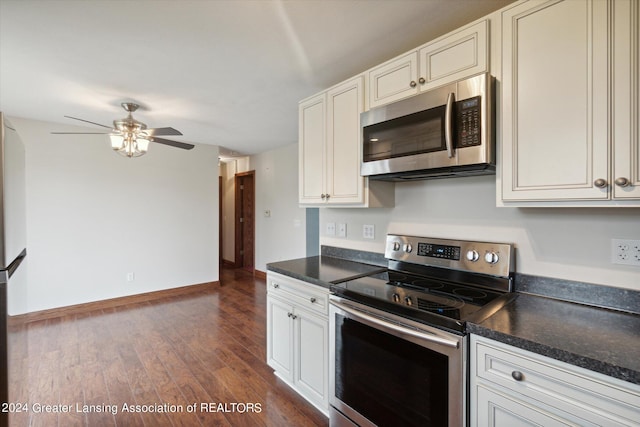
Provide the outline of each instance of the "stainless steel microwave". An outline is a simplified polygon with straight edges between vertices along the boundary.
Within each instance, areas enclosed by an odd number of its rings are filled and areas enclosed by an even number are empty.
[[[387,105],[375,108],[361,114],[362,159],[361,175],[376,179],[398,181],[414,179],[426,179],[487,174],[495,174],[494,78],[486,73],[436,88],[421,94]]]

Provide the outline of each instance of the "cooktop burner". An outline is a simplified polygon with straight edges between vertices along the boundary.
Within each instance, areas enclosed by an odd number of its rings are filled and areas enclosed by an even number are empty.
[[[389,271],[377,275],[364,277],[335,285],[334,290],[342,290],[393,303],[417,310],[433,312],[459,320],[463,316],[471,314],[494,299],[500,297],[503,293],[471,288],[462,284],[451,283],[441,280],[436,280]]]
[[[509,258],[512,250],[511,245],[455,241],[388,235],[386,256],[390,261],[388,271],[332,285],[332,291],[342,297],[417,321],[463,333],[467,321],[483,319],[512,299]]]

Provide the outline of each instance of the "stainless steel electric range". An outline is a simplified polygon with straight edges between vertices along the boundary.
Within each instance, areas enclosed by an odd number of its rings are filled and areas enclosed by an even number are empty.
[[[388,271],[333,285],[330,300],[330,374],[331,426],[465,426],[467,422],[467,347],[466,322],[480,322],[513,299],[514,248],[511,244],[452,240],[410,236],[388,235],[385,252],[388,263]]]

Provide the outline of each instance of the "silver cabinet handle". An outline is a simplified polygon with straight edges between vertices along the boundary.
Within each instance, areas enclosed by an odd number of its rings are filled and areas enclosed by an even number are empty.
[[[276,283],[274,283],[273,286],[274,289],[278,289],[280,285]]]
[[[417,84],[415,81],[411,81],[410,83],[410,87],[413,88],[414,88],[418,85]]]
[[[449,159],[450,158],[453,158],[454,154],[453,149],[452,133],[453,113],[453,105],[455,98],[454,93],[449,93],[447,100],[445,114],[445,142]]]
[[[513,371],[511,375],[513,379],[517,381],[521,381],[524,379],[524,375],[519,371]]]
[[[330,196],[330,194],[326,194],[325,196],[327,201],[329,200]]]
[[[420,77],[418,81],[421,84],[425,84],[426,80],[422,77]]]
[[[288,312],[288,316],[290,319],[293,315],[291,312]]]
[[[600,179],[596,179],[593,184],[597,187],[600,188],[604,188],[607,186],[607,182],[605,179],[599,178]]]
[[[624,177],[620,177],[615,180],[615,184],[620,187],[626,187],[630,185],[630,180]]]
[[[315,297],[311,297],[310,300],[311,303],[315,303],[317,299]]]
[[[324,200],[326,196],[325,194],[321,194],[321,199],[323,199]]]

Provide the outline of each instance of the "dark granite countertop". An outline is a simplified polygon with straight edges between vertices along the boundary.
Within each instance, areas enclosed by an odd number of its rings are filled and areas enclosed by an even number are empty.
[[[267,264],[267,270],[282,274],[327,288],[332,284],[386,270],[384,267],[356,262],[343,259],[326,256],[323,255],[271,263]]]
[[[466,331],[577,366],[640,385],[640,314],[625,312],[627,306],[636,307],[640,297],[640,292],[554,279],[551,287],[555,293],[547,297],[549,278],[525,276],[516,281],[521,282],[522,292],[516,286],[516,299],[480,323],[467,323]],[[383,271],[384,256],[339,248],[323,247],[321,255],[267,264],[267,270],[279,273],[327,288],[335,283]],[[615,301],[615,309],[596,307],[611,299]],[[563,298],[568,291],[571,298]],[[579,294],[579,299],[573,293]]]
[[[490,317],[477,324],[469,323],[467,327],[468,332],[492,339],[613,377],[640,385],[640,315],[585,305],[540,296],[518,293],[517,298]]]

